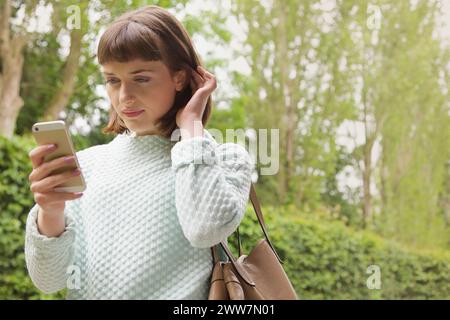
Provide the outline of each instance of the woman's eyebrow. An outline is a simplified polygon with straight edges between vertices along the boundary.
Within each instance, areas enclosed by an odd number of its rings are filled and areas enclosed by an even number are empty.
[[[130,74],[134,74],[142,72],[153,72],[156,70],[150,69],[140,69],[130,72]]]
[[[151,69],[140,69],[132,71],[131,70],[130,74],[134,74],[142,72],[155,72],[155,70]],[[105,75],[114,75],[114,73],[106,72],[101,72]]]

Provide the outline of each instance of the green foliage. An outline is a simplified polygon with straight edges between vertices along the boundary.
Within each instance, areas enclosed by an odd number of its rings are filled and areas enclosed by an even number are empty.
[[[206,129],[212,128],[220,130],[222,132],[224,139],[226,136],[226,129],[240,129],[245,128],[245,107],[240,100],[234,99],[232,102],[231,107],[227,108],[219,109],[215,109],[213,106],[212,116],[207,124]]]
[[[239,95],[231,97],[219,87],[214,96],[213,113],[207,127],[222,130],[235,128],[280,128],[280,170],[277,176],[259,176],[257,193],[264,202],[282,209],[267,208],[270,233],[286,262],[285,266],[302,298],[448,298],[448,257],[439,253],[421,253],[402,248],[366,232],[356,233],[336,221],[355,228],[362,225],[361,205],[362,199],[359,187],[338,189],[338,177],[349,167],[356,171],[358,180],[363,170],[361,164],[370,138],[374,137],[380,154],[371,174],[377,194],[371,195],[374,213],[368,228],[386,237],[416,247],[448,247],[450,242],[449,185],[450,133],[449,111],[450,75],[447,67],[450,60],[450,53],[435,35],[438,0],[399,1],[373,0],[369,5],[381,7],[382,17],[379,32],[368,28],[369,3],[355,0],[338,0],[335,7],[325,9],[314,0],[291,0],[262,3],[258,1],[233,0],[232,12],[245,27],[245,43],[235,57],[245,58],[250,66],[250,75],[232,72],[233,85]],[[35,145],[32,139],[25,137],[12,141],[0,140],[0,298],[46,299],[61,298],[62,294],[46,296],[36,291],[26,272],[23,257],[23,236],[26,216],[33,202],[26,177],[32,168],[26,153]],[[68,125],[81,117],[91,129],[88,135],[73,134],[76,150],[108,142],[113,138],[100,132],[108,120],[108,111],[99,107],[97,86],[103,84],[93,45],[101,29],[123,12],[151,3],[143,0],[104,0],[87,3],[100,18],[94,22],[83,18],[83,43],[74,91],[65,110]],[[65,59],[61,54],[60,31],[66,32],[67,5],[72,2],[64,0],[55,4],[52,16],[52,32],[33,34],[24,51],[25,60],[20,95],[25,100],[16,122],[16,134],[24,136],[42,115],[60,85]],[[228,11],[220,0],[212,11],[202,9],[195,16],[187,11],[189,1],[162,0],[150,2],[170,9],[183,23],[192,37],[201,36],[213,47],[227,46],[233,38],[227,23]],[[349,151],[337,143],[338,132],[344,122],[364,124],[366,142]],[[381,266],[383,290],[368,290],[365,285],[367,266],[372,263]],[[228,62],[207,53],[200,59],[213,74],[216,67],[227,68]],[[241,229],[247,247],[261,232],[246,221]],[[287,128],[293,127],[291,171],[288,167]],[[301,210],[302,218],[296,218],[295,207]],[[294,107],[289,115],[288,106]]]
[[[384,213],[378,220],[382,234],[401,241],[414,244],[419,247],[431,246],[445,248],[450,244],[449,229],[442,214],[442,205],[436,197],[444,190],[446,175],[446,165],[450,158],[450,129],[448,79],[449,70],[440,65],[445,61],[449,62],[449,51],[441,48],[441,43],[433,36],[438,3],[434,1],[419,1],[413,11],[406,2],[391,3],[383,18],[383,26],[380,37],[380,44],[375,49],[379,58],[378,68],[372,68],[374,83],[375,116],[379,119],[382,137],[381,188],[383,199],[381,209]]]
[[[45,295],[41,293],[35,288],[30,279],[27,272],[24,257],[24,240],[25,226],[27,215],[33,204],[33,197],[29,187],[28,175],[30,174],[32,169],[31,162],[28,157],[28,153],[34,146],[32,142],[29,138],[17,138],[12,142],[0,136],[0,299],[54,299],[63,297],[62,293],[54,295]]]
[[[318,213],[319,218],[300,218],[294,206],[287,206],[281,209],[266,206],[263,210],[271,239],[284,262],[284,266],[301,299],[424,299],[449,298],[450,286],[450,258],[447,254],[436,252],[423,253],[402,248],[392,243],[387,242],[368,232],[356,232],[346,227],[340,222],[324,220],[325,214]],[[65,290],[53,295],[44,295],[34,287],[27,273],[24,258],[24,237],[26,217],[33,203],[33,198],[29,188],[28,176],[32,168],[27,154],[36,144],[28,137],[15,138],[12,142],[0,137],[0,299],[62,299],[65,295]],[[252,246],[262,235],[251,207],[249,207],[240,229],[244,253],[248,253]],[[381,267],[382,290],[369,290],[366,286],[367,277],[366,268],[373,264]],[[234,252],[236,252],[234,237],[230,237],[229,242]],[[81,144],[83,137],[76,137]],[[74,144],[79,148],[78,142]]]
[[[367,231],[355,231],[338,222],[304,219],[294,207],[277,208],[265,207],[263,211],[270,238],[284,263],[283,266],[295,288],[300,299],[448,299],[450,291],[450,254],[443,252],[422,252],[402,247],[397,244],[385,240]],[[252,247],[263,235],[252,208],[248,207],[248,211],[239,229],[244,253],[249,254]],[[381,290],[368,289],[366,283],[371,273],[366,273],[369,265],[378,265],[381,271]],[[237,253],[235,236],[228,238],[233,252]]]
[[[61,76],[60,71],[63,66],[64,62],[58,54],[59,45],[57,41],[57,36],[51,32],[47,34],[42,34],[40,38],[36,39],[25,48],[24,53],[24,59],[27,63],[24,65],[21,86],[21,95],[24,100],[24,105],[19,114],[16,123],[16,133],[19,135],[26,131],[30,131],[33,123],[45,113],[45,108],[50,102],[56,91]]]
[[[450,50],[436,34],[440,0],[399,1],[385,0],[362,1],[354,0],[337,1],[328,8],[318,5],[316,0],[289,0],[266,3],[244,0],[234,0],[235,6],[233,12],[247,31],[243,49],[235,54],[248,60],[250,75],[234,74],[234,84],[239,88],[241,101],[245,101],[247,125],[254,128],[276,128],[280,130],[279,157],[280,167],[276,177],[260,176],[261,193],[270,205],[294,204],[306,211],[318,210],[325,205],[331,210],[337,210],[340,218],[349,225],[367,227],[389,238],[420,247],[448,248],[450,242],[449,221],[449,190],[446,186],[447,175],[446,168],[450,158],[450,119],[449,115],[450,87]],[[346,171],[355,174],[348,178],[342,176]]]

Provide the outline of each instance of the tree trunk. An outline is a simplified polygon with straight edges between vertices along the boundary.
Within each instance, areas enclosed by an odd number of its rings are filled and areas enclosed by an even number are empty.
[[[372,151],[372,147],[373,143],[369,142],[364,145],[364,154],[363,159],[364,163],[363,176],[363,193],[364,191],[363,200],[363,228],[366,228],[369,220],[371,217],[372,211],[371,198],[371,194],[370,190],[372,170],[371,169],[372,164],[371,161]]]
[[[11,139],[14,133],[16,120],[20,110],[23,105],[23,100],[20,96],[20,84],[22,75],[23,57],[20,53],[18,56],[13,56],[3,60],[3,72],[0,77],[0,131],[0,135],[4,136]]]
[[[375,133],[372,129],[370,117],[371,113],[368,89],[367,72],[365,63],[363,61],[362,77],[363,75],[362,99],[363,115],[363,119],[365,134],[365,142],[363,146],[363,162],[364,164],[362,173],[363,183],[363,228],[366,228],[372,213],[372,201],[370,189],[371,185],[372,169],[372,152],[375,139]]]
[[[292,170],[293,166],[294,144],[294,132],[297,120],[295,116],[295,111],[293,107],[292,95],[290,91],[289,79],[288,79],[290,67],[290,60],[288,56],[288,31],[286,18],[288,14],[286,4],[280,1],[277,5],[278,16],[279,22],[277,30],[278,34],[277,46],[277,63],[279,67],[280,77],[280,86],[282,107],[281,109],[283,116],[281,126],[283,128],[284,134],[280,136],[285,138],[285,148],[286,152],[284,160],[281,162],[284,167],[284,173],[281,177],[280,186],[282,204],[286,201],[287,194],[292,191],[290,188],[290,182],[293,177]]]
[[[8,138],[12,138],[15,128],[16,119],[23,105],[23,101],[20,95],[20,84],[22,76],[23,56],[22,51],[27,41],[27,37],[18,35],[13,38],[10,35],[10,28],[9,24],[11,15],[11,5],[10,1],[4,1],[0,13],[1,20],[0,25],[0,59],[2,66],[0,76],[0,135],[4,136]]]
[[[389,175],[388,170],[386,163],[385,147],[383,145],[381,154],[380,175],[380,185],[381,207],[381,217],[382,221],[381,221],[383,224],[387,222],[387,208],[388,202],[387,187],[387,183]]]
[[[81,46],[82,32],[75,28],[71,33],[71,42],[70,51],[64,67],[63,74],[62,85],[53,97],[44,115],[41,120],[44,121],[49,121],[58,119],[60,112],[64,110],[68,103],[71,95],[74,89],[77,70],[81,53]]]

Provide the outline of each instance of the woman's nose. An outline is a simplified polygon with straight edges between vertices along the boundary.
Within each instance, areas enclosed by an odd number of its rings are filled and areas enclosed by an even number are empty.
[[[129,89],[131,88],[124,84],[120,87],[119,98],[119,103],[125,105],[132,104],[135,99],[133,92]]]

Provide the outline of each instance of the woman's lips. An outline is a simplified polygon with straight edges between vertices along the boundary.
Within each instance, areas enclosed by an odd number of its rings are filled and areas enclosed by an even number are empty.
[[[145,111],[143,110],[139,110],[141,111],[131,112],[122,112],[128,117],[136,117],[143,113]]]

